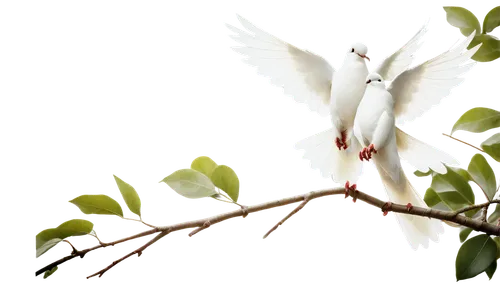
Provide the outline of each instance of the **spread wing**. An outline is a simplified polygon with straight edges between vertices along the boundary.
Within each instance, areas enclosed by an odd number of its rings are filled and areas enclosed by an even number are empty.
[[[474,64],[470,59],[480,47],[481,43],[467,51],[466,49],[474,37],[475,31],[461,43],[455,47],[430,60],[403,72],[396,77],[388,88],[395,101],[395,115],[399,123],[412,120],[419,116],[435,105],[439,103],[441,99],[449,95],[452,89],[458,85],[464,80],[458,76],[469,70]]]
[[[422,43],[421,40],[427,31],[427,22],[406,44],[390,56],[383,60],[383,61],[376,70],[376,73],[380,74],[384,80],[392,80],[399,74],[407,69],[411,64],[414,58],[414,54],[420,47]]]
[[[443,174],[448,173],[445,164],[450,165],[458,165],[458,162],[452,157],[446,153],[423,142],[409,135],[400,129],[396,127],[396,139],[399,156],[415,168],[420,171],[425,173],[429,171],[429,168],[436,172]]]
[[[242,17],[238,15],[237,16],[244,30],[239,29],[230,25],[225,25],[236,34],[230,36],[242,46],[232,48],[237,52],[245,56],[244,62],[257,68],[258,73],[269,78],[272,83],[277,86],[283,87],[285,93],[292,95],[296,101],[307,104],[310,109],[324,115],[329,114],[328,106],[330,99],[331,82],[334,70],[326,60],[319,56],[306,50],[302,50],[279,39],[258,28]]]

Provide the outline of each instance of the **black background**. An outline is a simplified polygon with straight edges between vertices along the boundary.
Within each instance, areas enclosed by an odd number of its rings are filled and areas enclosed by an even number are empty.
[[[38,186],[31,194],[33,206],[32,224],[54,224],[57,216],[71,216],[71,210],[63,208],[63,192],[110,191],[109,185],[103,185],[102,177],[111,174],[111,168],[119,168],[122,176],[137,176],[137,184],[145,184],[145,214],[198,216],[199,212],[184,210],[178,202],[167,200],[167,193],[151,193],[151,177],[160,175],[160,168],[175,168],[175,160],[190,158],[193,152],[216,152],[218,159],[241,161],[241,174],[249,177],[249,200],[264,199],[263,192],[271,190],[295,190],[295,184],[311,184],[311,178],[295,167],[295,155],[287,152],[287,136],[303,135],[304,127],[319,127],[319,122],[305,121],[302,113],[289,113],[260,81],[250,81],[228,57],[223,57],[223,34],[213,31],[214,16],[231,15],[232,4],[196,6],[189,9],[172,6],[93,8],[84,13],[80,10],[46,17],[30,30],[34,48],[30,56],[29,69],[37,78],[32,85],[47,95],[31,102],[45,107],[31,126],[33,142],[28,163]],[[271,249],[264,249],[263,242],[255,240],[255,232],[262,231],[264,223],[271,223],[271,217],[258,218],[257,225],[227,225],[224,233],[211,233],[207,240],[194,243],[170,241],[167,249],[154,249],[152,256],[146,256],[144,265],[122,265],[98,284],[114,283],[126,285],[139,280],[167,285],[175,283],[228,283],[288,284],[293,282],[374,284],[433,283],[440,285],[448,283],[448,257],[456,246],[454,233],[449,234],[449,249],[433,249],[433,257],[407,257],[407,251],[399,247],[399,233],[392,233],[390,225],[377,225],[364,209],[343,209],[341,201],[322,201],[311,217],[302,217],[275,241]],[[278,5],[259,5],[238,3],[238,7],[249,7],[249,15],[264,16],[265,23],[273,23],[273,31],[287,31],[290,39],[312,40],[314,47],[335,49],[343,46],[343,41],[351,38],[353,31],[368,32],[370,39],[376,39],[378,55],[413,24],[416,16],[424,16],[424,8],[432,8],[434,16],[439,15],[439,1],[406,3],[392,6],[380,1],[339,5],[338,0],[325,4],[284,2]],[[493,99],[488,99],[494,78],[498,79],[498,64],[490,65],[488,73],[473,73],[473,89],[465,89],[465,96],[457,98],[457,103],[491,104]],[[415,135],[437,136],[440,128],[448,128],[448,120],[456,119],[455,105],[449,105],[448,112],[436,113]],[[87,264],[64,265],[65,281],[51,281],[50,284],[79,284],[80,272],[87,272]],[[439,47],[439,39],[447,39],[447,33],[440,33],[438,25],[434,25],[433,47]],[[473,7],[487,7],[487,1],[474,1]],[[368,189],[375,188],[375,180],[371,177]],[[486,285],[486,281],[476,281],[478,285]]]

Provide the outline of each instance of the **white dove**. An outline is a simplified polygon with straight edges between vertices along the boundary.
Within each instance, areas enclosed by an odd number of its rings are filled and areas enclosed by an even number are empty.
[[[410,208],[413,206],[426,207],[425,203],[411,185],[403,171],[400,160],[401,153],[405,153],[413,165],[428,166],[429,162],[439,171],[446,173],[446,169],[440,162],[453,159],[425,145],[404,147],[400,138],[403,132],[395,127],[396,118],[407,120],[414,118],[438,102],[442,98],[449,94],[451,89],[461,81],[458,76],[474,64],[462,65],[479,49],[479,45],[461,54],[473,38],[473,33],[459,46],[437,57],[398,75],[387,89],[382,77],[376,73],[369,74],[366,80],[367,88],[356,112],[354,131],[355,135],[364,147],[359,154],[359,159],[373,160],[385,186],[390,202],[405,204]],[[412,248],[417,249],[420,244],[427,248],[429,238],[435,242],[438,238],[438,234],[444,231],[439,221],[421,217],[402,214],[396,214],[399,223]],[[409,148],[412,154],[408,154]]]
[[[293,96],[296,101],[307,104],[310,109],[323,115],[330,114],[333,127],[316,135],[305,139],[298,143],[296,147],[300,149],[305,149],[305,158],[311,160],[311,165],[314,169],[318,168],[324,177],[331,177],[336,182],[355,181],[360,174],[362,165],[358,158],[358,152],[361,147],[356,139],[351,140],[356,110],[366,88],[365,81],[368,71],[365,61],[367,52],[367,47],[359,43],[353,44],[348,50],[344,61],[339,70],[335,71],[331,65],[323,58],[306,50],[302,50],[279,39],[258,28],[242,17],[237,15],[238,19],[246,31],[227,25],[230,30],[237,34],[231,37],[244,46],[232,48],[247,57],[244,61],[248,64],[257,67],[258,73],[270,78],[271,83],[284,88],[284,92]],[[412,39],[399,50],[384,60],[377,70],[387,78],[391,78],[408,68],[411,63],[414,53],[420,46],[419,40],[426,33],[425,25]]]

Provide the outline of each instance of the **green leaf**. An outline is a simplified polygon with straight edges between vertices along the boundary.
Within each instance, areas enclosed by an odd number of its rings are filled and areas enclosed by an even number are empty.
[[[496,27],[500,26],[500,6],[496,6],[498,7],[493,8],[486,16],[483,23],[483,32],[484,34],[492,32]]]
[[[108,196],[104,195],[83,195],[69,201],[79,207],[82,212],[86,214],[93,214],[116,215],[120,217],[123,217],[122,207],[113,199]]]
[[[53,276],[57,274],[61,268],[61,266],[56,266],[44,272],[40,278],[40,280],[45,281],[43,282],[47,281]]]
[[[40,256],[64,239],[71,236],[78,236],[88,234],[92,231],[93,227],[92,223],[85,220],[75,219],[63,223],[56,228],[46,229],[37,234],[36,239],[36,257]]]
[[[235,172],[229,167],[224,165],[221,165],[214,169],[211,178],[212,182],[219,188],[228,194],[233,201],[237,202],[239,195],[239,180]]]
[[[497,204],[495,209],[490,215],[488,218],[488,222],[494,224],[498,224],[500,219],[500,204]]]
[[[453,133],[458,130],[462,130],[476,133],[480,133],[494,128],[500,127],[500,112],[492,109],[486,108],[473,108],[462,115],[453,127],[452,132]]]
[[[484,157],[480,154],[476,154],[472,159],[468,167],[468,171],[474,182],[478,184],[485,194],[490,201],[492,200],[496,192],[496,180],[495,175],[492,169]]]
[[[39,244],[37,248],[33,249],[35,250],[33,256],[36,260],[37,259],[51,250],[64,240],[65,239],[56,238],[54,238],[43,242],[39,240]]]
[[[454,170],[468,182],[471,180],[470,174],[467,171],[467,170],[460,168],[455,168]]]
[[[210,178],[214,169],[218,166],[213,160],[208,157],[204,156],[201,156],[192,161],[191,168],[204,174],[208,177]]]
[[[175,191],[179,194],[185,197],[190,198],[197,198],[210,197],[217,194],[215,187],[211,180],[207,176],[202,173],[195,170],[189,169],[181,169],[164,178],[161,182],[164,182],[168,185]]]
[[[473,230],[473,229],[466,227],[460,227],[459,238],[460,238],[460,242],[462,243],[466,240]]]
[[[432,207],[431,208],[442,202],[442,201],[438,195],[432,188],[428,188],[424,196],[424,200],[428,207]]]
[[[483,234],[474,237],[464,242],[458,252],[456,260],[456,276],[457,280],[462,280],[474,277],[487,269],[496,259],[496,255],[497,247],[495,242],[487,234]]]
[[[434,172],[431,170],[429,170],[429,171],[425,173],[417,170],[417,171],[414,172],[414,175],[418,177],[425,177],[430,175]]]
[[[499,162],[500,162],[500,133],[497,133],[485,141],[481,144],[481,148],[489,155],[494,159]]]
[[[500,42],[495,36],[482,34],[474,37],[474,38],[471,42],[467,48],[470,49],[481,43],[482,43],[481,47],[478,50],[472,57],[473,60],[480,62],[487,62],[495,60],[500,57]]]
[[[89,221],[80,219],[75,219],[64,222],[56,228],[69,237],[70,236],[82,235],[89,234],[93,229],[93,225],[94,224]]]
[[[479,22],[475,15],[467,9],[460,7],[443,7],[447,14],[446,16],[448,23],[455,27],[459,28],[461,32],[464,36],[469,36],[475,29],[477,34],[481,33],[481,27]]]
[[[433,177],[431,187],[436,193],[443,202],[445,204],[452,210],[457,210],[465,206],[474,204],[475,198],[472,189],[467,181],[459,174],[452,169],[447,167],[447,174],[440,174],[436,173]]]
[[[493,239],[497,245],[497,260],[500,259],[500,237],[494,237]]]
[[[497,263],[495,260],[494,262],[490,264],[490,265],[485,271],[490,280],[491,280],[493,276],[496,271],[497,267]]]
[[[130,185],[119,178],[117,176],[113,175],[120,191],[127,205],[130,210],[131,211],[141,217],[141,201],[135,189]]]

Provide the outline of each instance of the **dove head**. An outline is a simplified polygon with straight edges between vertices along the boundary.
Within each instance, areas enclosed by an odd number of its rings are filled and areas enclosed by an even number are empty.
[[[372,86],[381,87],[385,88],[385,84],[383,79],[379,74],[375,73],[372,73],[368,75],[366,79],[366,84]]]
[[[370,60],[366,55],[368,50],[366,46],[360,43],[356,43],[352,44],[348,51],[349,54],[352,54],[360,57],[361,58]]]

